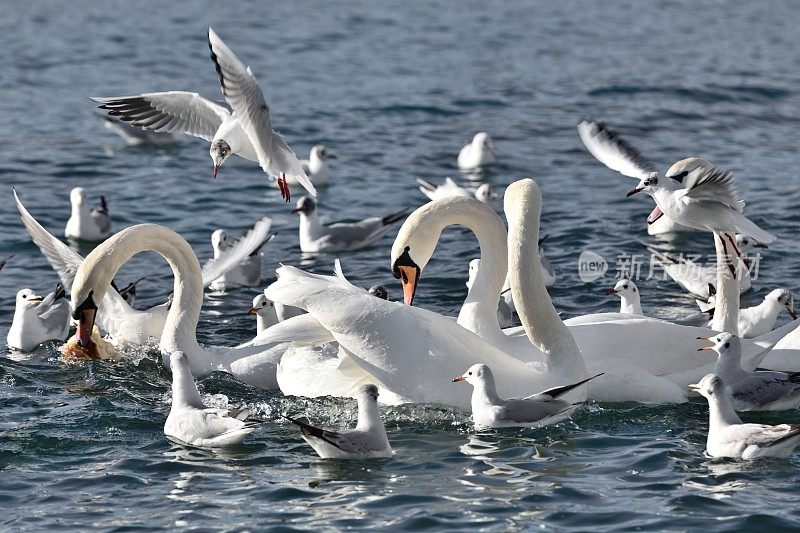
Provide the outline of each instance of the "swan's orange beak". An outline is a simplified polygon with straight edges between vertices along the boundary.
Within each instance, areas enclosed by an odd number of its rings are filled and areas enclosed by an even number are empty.
[[[417,267],[407,266],[397,266],[400,274],[404,297],[404,303],[407,305],[412,305],[414,298],[419,274],[419,270]]]
[[[79,312],[78,326],[76,333],[76,340],[81,347],[87,347],[91,342],[91,336],[93,329],[96,313],[96,309],[86,309]]]
[[[458,382],[465,381],[465,379],[463,375],[462,375],[453,379],[452,382]]]

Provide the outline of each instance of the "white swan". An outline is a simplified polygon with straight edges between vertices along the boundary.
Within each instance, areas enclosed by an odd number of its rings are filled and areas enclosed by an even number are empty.
[[[162,226],[151,224],[141,224],[124,229],[94,249],[81,263],[76,273],[71,292],[74,309],[74,318],[78,319],[77,342],[83,346],[87,345],[98,309],[96,302],[102,302],[107,295],[117,291],[109,290],[110,282],[121,266],[136,254],[146,251],[156,252],[168,262],[174,274],[174,300],[168,312],[159,344],[163,364],[169,368],[169,354],[178,351],[186,354],[192,375],[203,376],[214,370],[226,371],[254,386],[269,388],[274,387],[274,373],[276,361],[274,352],[263,347],[235,348],[217,348],[210,351],[200,346],[196,338],[196,330],[203,298],[204,283],[199,262],[191,247],[180,235]]]
[[[267,288],[265,293],[269,299],[305,309],[329,331],[340,345],[340,359],[337,372],[373,380],[383,389],[393,394],[392,403],[401,401],[441,403],[467,409],[470,404],[469,391],[447,385],[463,368],[479,360],[493,368],[504,390],[497,392],[506,396],[520,396],[538,388],[542,389],[586,378],[586,368],[571,335],[559,320],[551,320],[524,324],[540,344],[543,362],[526,362],[503,351],[459,325],[450,318],[425,310],[379,299],[352,285],[339,273],[334,277],[307,273],[286,265],[278,269],[278,281]],[[533,247],[515,247],[509,256],[514,264],[512,271],[530,271],[530,280],[525,287],[527,293],[523,299],[512,278],[515,300],[522,298],[524,307],[535,301],[540,310],[558,317],[552,306],[541,278],[536,245],[541,196],[534,182],[528,180],[524,186],[508,188],[506,195],[516,207],[509,216],[516,239],[532,240]],[[575,392],[575,402],[586,398],[586,390],[582,387]],[[494,307],[502,284],[501,278],[491,292],[495,295]],[[406,272],[402,262],[394,265],[398,273]],[[476,278],[474,287],[487,281]],[[496,306],[490,312],[496,319]]]
[[[112,337],[115,343],[148,344],[151,339],[160,339],[170,305],[170,301],[146,310],[134,310],[116,290],[107,291],[102,301],[95,297],[95,302],[100,308],[97,323],[104,333]],[[71,291],[74,277],[84,258],[47,231],[27,210],[21,202],[16,192],[13,191],[14,196],[22,221],[33,241],[59,276],[67,291]],[[265,218],[256,223],[249,233],[223,255],[205,263],[203,270],[203,285],[207,285],[237,265],[262,243],[270,228],[270,219]]]
[[[686,386],[714,369],[714,357],[697,353],[697,336],[711,337],[715,332],[707,328],[683,326],[656,319],[611,313],[603,313],[578,317],[564,322],[580,348],[590,373],[606,372],[588,385],[590,398],[607,401],[639,401],[649,403],[673,403],[686,401]],[[402,277],[405,300],[411,302],[417,289],[419,276],[431,257],[443,229],[451,224],[467,226],[478,238],[482,260],[474,281],[459,314],[458,323],[513,357],[526,361],[541,361],[542,357],[515,328],[506,333],[500,329],[496,316],[498,295],[506,273],[505,232],[500,217],[480,202],[465,198],[448,198],[426,204],[408,216],[399,232],[391,253],[396,275]],[[743,341],[743,365],[752,371],[770,347],[797,324],[785,326],[752,342]],[[542,324],[550,320],[561,323],[557,316],[543,317],[539,308],[553,308],[545,292],[538,305],[529,306],[529,316],[523,319],[516,293],[514,299],[521,320]],[[528,284],[523,272],[533,273],[532,267],[519,273],[509,270],[509,274],[518,276],[519,284]],[[520,248],[521,242],[509,237],[512,249]],[[721,310],[719,320],[725,320],[728,313]],[[736,290],[736,309],[738,309],[738,288]]]

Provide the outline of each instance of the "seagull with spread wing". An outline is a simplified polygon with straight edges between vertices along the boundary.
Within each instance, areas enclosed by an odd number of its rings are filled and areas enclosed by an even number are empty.
[[[688,227],[719,234],[726,249],[729,243],[739,258],[744,259],[736,244],[733,234],[741,233],[765,244],[773,242],[776,237],[758,226],[743,215],[744,202],[739,198],[732,173],[716,167],[707,161],[693,157],[683,159],[672,166],[664,177],[653,170],[653,165],[633,148],[601,124],[585,120],[578,125],[579,135],[591,153],[608,167],[627,176],[639,178],[639,184],[626,195],[629,197],[643,191],[654,198],[657,207],[648,218],[649,223],[655,222],[663,213],[680,224]]]
[[[277,177],[282,196],[288,203],[290,196],[287,183],[287,177],[300,184],[316,197],[316,191],[295,154],[280,135],[272,130],[268,106],[262,91],[250,68],[243,64],[213,30],[209,27],[208,38],[211,55],[218,73],[222,91],[230,107],[205,98],[197,93],[182,91],[173,91],[114,97],[95,97],[91,98],[112,115],[141,128],[159,132],[185,133],[211,142],[210,153],[214,166],[214,177],[230,155],[234,154],[258,163],[269,176]]]

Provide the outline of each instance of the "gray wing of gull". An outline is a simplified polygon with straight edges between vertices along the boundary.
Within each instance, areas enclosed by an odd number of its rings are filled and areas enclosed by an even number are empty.
[[[116,117],[137,127],[157,132],[188,134],[211,142],[222,122],[230,116],[230,112],[224,107],[196,93],[181,91],[167,91],[169,92],[147,93],[138,95],[111,97],[91,97],[92,100],[100,104],[100,108],[108,111],[109,115]]]
[[[745,204],[740,198],[735,186],[735,181],[731,172],[727,171],[714,167],[709,170],[702,168],[698,168],[689,173],[684,180],[685,186],[685,194],[684,199],[699,201],[717,202],[725,204],[741,213]]]
[[[70,291],[77,271],[83,261],[83,257],[44,229],[28,211],[21,202],[15,190],[12,190],[22,221],[33,241],[38,247],[48,262],[58,275],[66,290]],[[108,331],[108,325],[105,320],[123,316],[135,312],[115,290],[107,290],[103,300],[98,304],[110,312],[98,312],[97,321],[100,328]]]
[[[585,119],[578,124],[578,131],[581,139],[586,147],[593,156],[609,168],[627,176],[641,179],[656,171],[653,163],[632,146],[603,124]]]
[[[505,421],[519,423],[534,423],[563,412],[572,406],[571,402],[560,400],[514,399],[504,401],[500,408],[500,414],[499,418]]]
[[[229,249],[218,258],[209,260],[203,265],[202,272],[203,283],[206,287],[215,280],[248,258],[252,252],[259,248],[268,237],[272,219],[269,217],[263,217],[240,239]]]
[[[738,382],[729,384],[733,392],[733,397],[738,400],[762,406],[779,400],[800,390],[800,373],[787,374],[780,372],[755,372]]]
[[[316,190],[303,169],[301,163],[295,154],[280,135],[272,130],[269,109],[260,86],[252,72],[232,51],[213,30],[209,27],[208,38],[211,57],[215,64],[223,94],[236,115],[242,128],[250,140],[256,152],[260,166],[268,175],[275,176],[284,173],[294,178],[316,198]]]

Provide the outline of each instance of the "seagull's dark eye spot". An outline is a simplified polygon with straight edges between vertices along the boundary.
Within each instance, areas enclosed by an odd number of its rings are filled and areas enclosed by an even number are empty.
[[[730,344],[729,342],[725,344],[724,347],[727,348],[731,345]]]
[[[27,295],[25,295],[21,296],[25,299],[27,299]]]
[[[472,373],[471,371],[467,373],[469,374],[467,375],[470,375],[471,377]]]
[[[628,285],[626,284],[624,285],[623,286],[624,289],[628,289]]]

